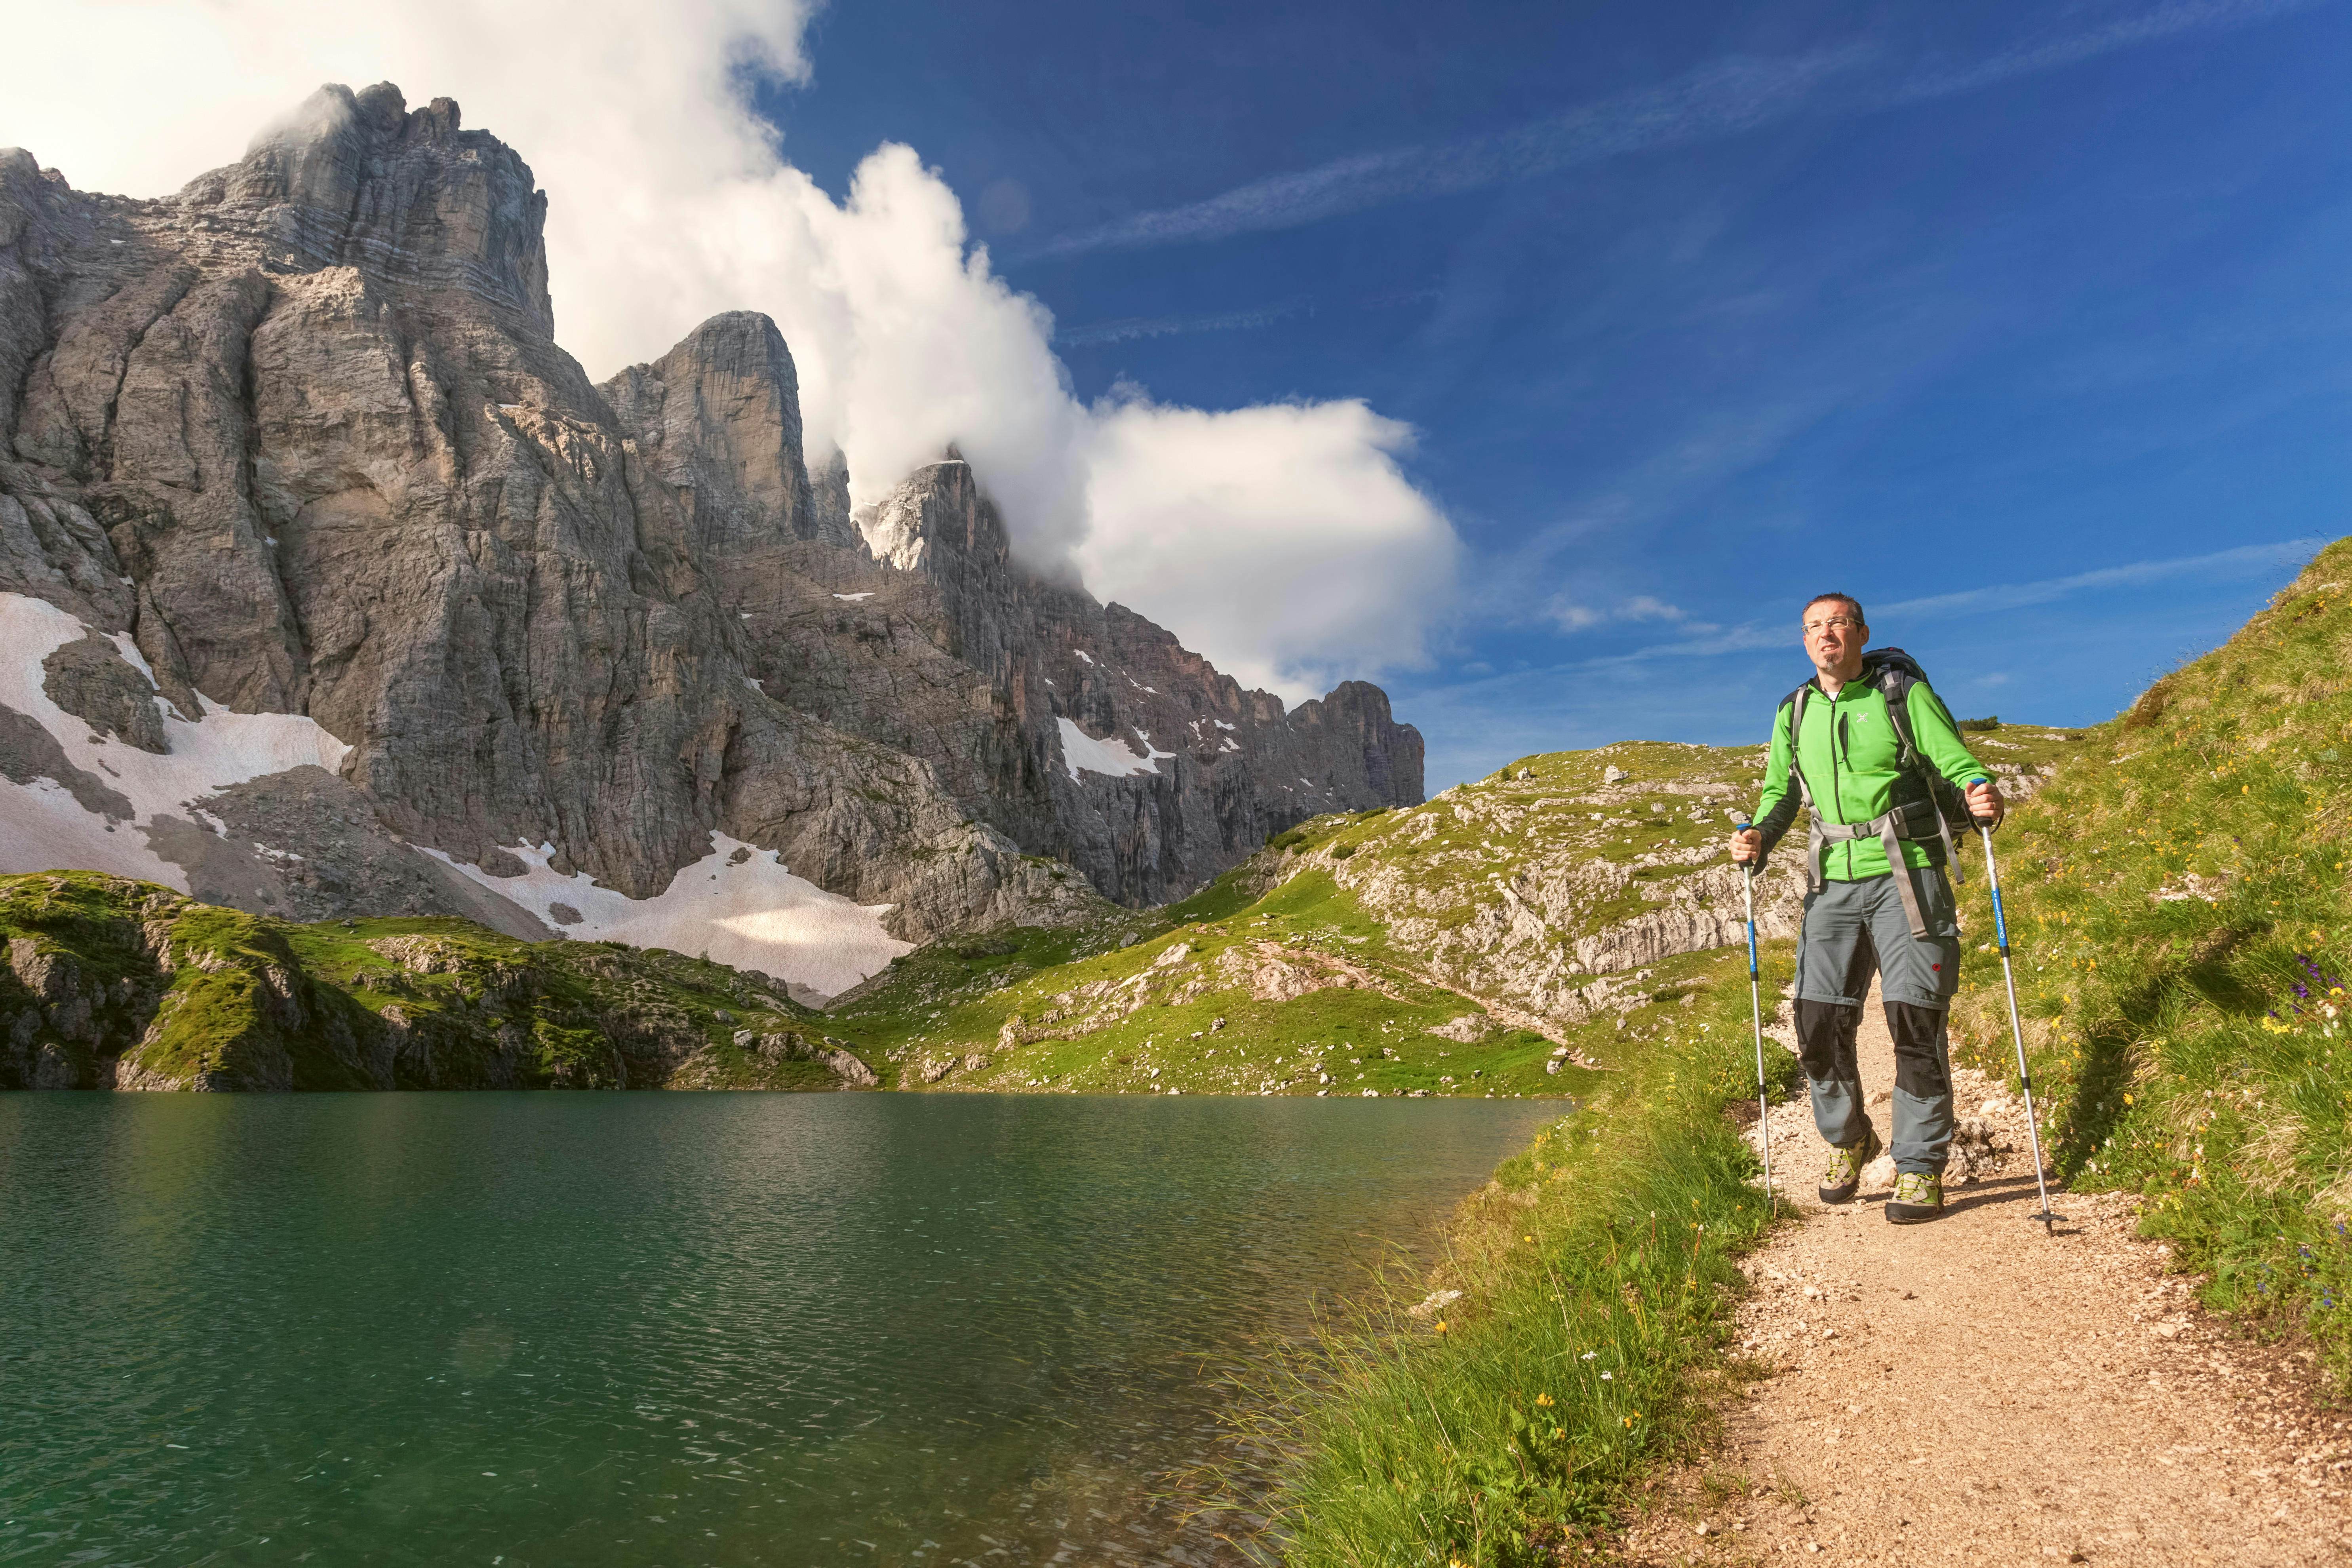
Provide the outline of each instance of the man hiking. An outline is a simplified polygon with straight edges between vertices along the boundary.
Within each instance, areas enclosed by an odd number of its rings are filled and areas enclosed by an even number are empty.
[[[1877,972],[1897,1067],[1891,1121],[1897,1187],[1885,1212],[1894,1223],[1926,1222],[1942,1212],[1941,1176],[1954,1124],[1946,1022],[1961,958],[1954,900],[1943,869],[1970,820],[1996,826],[2006,808],[1989,774],[1962,743],[1955,722],[1914,661],[1897,648],[1864,652],[1870,633],[1860,604],[1847,594],[1819,595],[1802,612],[1803,644],[1818,673],[1779,704],[1757,816],[1733,832],[1732,860],[1759,868],[1793,821],[1800,801],[1811,810],[1813,839],[1797,967],[1794,1020],[1817,1129],[1833,1152],[1818,1193],[1824,1203],[1851,1202],[1883,1143],[1866,1111],[1856,1063],[1856,1032],[1874,969]]]

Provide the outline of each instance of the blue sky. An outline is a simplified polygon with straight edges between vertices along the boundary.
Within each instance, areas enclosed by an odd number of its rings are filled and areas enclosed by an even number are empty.
[[[2352,8],[2342,5],[2001,5],[1902,13],[1840,5],[1611,6],[921,5],[891,0],[826,9],[806,39],[814,79],[761,94],[791,160],[836,193],[878,141],[907,142],[946,177],[1007,280],[1048,305],[1075,392],[1091,400],[1130,380],[1163,400],[1208,406],[1355,396],[1419,431],[1407,471],[1447,512],[1466,545],[1462,596],[1429,668],[1383,673],[1400,712],[1429,737],[1432,791],[1526,752],[1634,737],[1728,742],[1760,737],[1773,700],[1808,672],[1792,636],[1798,604],[1827,586],[1861,595],[1880,637],[1917,652],[1958,709],[2070,725],[2108,717],[2159,671],[2222,638],[2342,525],[2351,463],[2345,257],[2352,251]]]
[[[2071,725],[2106,718],[2165,668],[2226,637],[2318,544],[2346,531],[2352,232],[2352,0],[2103,0],[1870,8],[1835,4],[1403,6],[770,0],[426,0],[367,8],[247,0],[158,8],[129,33],[104,3],[38,8],[27,49],[59,65],[0,94],[0,145],[24,144],[82,188],[154,195],[224,162],[322,81],[397,80],[415,102],[445,92],[526,157],[545,189],[558,337],[597,377],[661,353],[717,310],[766,310],[793,344],[811,443],[842,449],[863,500],[959,442],[1034,561],[1067,563],[1244,679],[1301,696],[1346,673],[1380,679],[1429,739],[1433,789],[1532,752],[1631,738],[1752,741],[1805,669],[1793,636],[1800,604],[1832,586],[1863,598],[1880,638],[1910,647],[1958,710]]]

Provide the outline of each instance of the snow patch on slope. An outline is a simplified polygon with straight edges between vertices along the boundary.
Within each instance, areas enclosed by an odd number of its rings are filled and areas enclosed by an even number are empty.
[[[1141,755],[1117,735],[1100,741],[1088,736],[1068,718],[1057,719],[1065,763],[1072,779],[1078,782],[1081,770],[1114,777],[1157,773],[1155,758],[1171,755],[1152,751],[1146,736]]]
[[[127,826],[114,832],[106,817],[85,810],[60,784],[42,776],[25,785],[0,778],[0,873],[60,869],[89,869],[162,883],[186,891],[185,871],[155,855],[140,834]]]
[[[598,885],[584,873],[561,874],[549,868],[554,846],[518,846],[509,850],[529,868],[521,876],[496,877],[433,849],[425,850],[482,886],[530,910],[570,936],[700,954],[739,969],[756,970],[829,997],[850,988],[913,948],[886,931],[880,920],[894,905],[863,906],[789,873],[777,854],[714,832],[710,855],[677,871],[667,890],[643,901]],[[557,905],[562,906],[578,920],[558,919]]]
[[[117,830],[168,815],[203,820],[202,801],[226,786],[309,764],[337,772],[351,749],[306,716],[233,713],[198,694],[201,713],[193,722],[158,695],[169,754],[162,755],[93,737],[90,724],[56,706],[44,689],[43,661],[59,647],[81,639],[90,629],[79,618],[37,598],[0,593],[0,703],[36,721],[58,742],[68,762],[130,802],[132,817],[114,820],[83,808],[59,782],[39,777],[24,785],[0,778],[0,872],[85,868],[139,878],[189,890],[184,869],[153,853],[140,832]],[[125,634],[109,634],[127,660],[152,682],[152,672]]]
[[[186,869],[152,850],[142,828],[164,815],[223,832],[204,805],[219,789],[310,763],[337,773],[351,749],[306,716],[234,713],[198,695],[201,715],[192,722],[158,694],[169,755],[157,755],[118,742],[93,740],[89,724],[57,707],[45,691],[42,663],[57,647],[80,639],[89,629],[81,620],[38,599],[0,592],[0,704],[35,721],[58,742],[69,763],[128,802],[133,816],[118,819],[85,808],[63,783],[41,776],[23,785],[0,777],[0,872],[89,869],[146,879],[190,892]],[[655,899],[635,901],[581,875],[565,877],[547,868],[554,847],[514,850],[530,868],[524,876],[498,879],[431,848],[424,850],[494,893],[524,907],[572,935],[697,952],[831,996],[911,950],[880,926],[888,906],[860,906],[786,872],[776,854],[715,835],[713,854],[677,873],[669,889]],[[152,681],[152,671],[126,635],[109,634],[128,662]],[[565,904],[581,919],[558,922],[550,906]]]

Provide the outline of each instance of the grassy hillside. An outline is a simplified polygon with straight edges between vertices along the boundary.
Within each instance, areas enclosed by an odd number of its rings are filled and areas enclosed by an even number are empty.
[[[1265,852],[1189,901],[1082,928],[1010,931],[926,947],[835,1005],[835,1027],[903,1086],[1076,1092],[1529,1095],[1592,1092],[1591,1070],[1624,1065],[1727,965],[1737,967],[1745,935],[1740,880],[1722,852],[1730,816],[1752,806],[1764,750],[1633,742],[1529,757],[1417,807],[1317,818],[1274,839]],[[2033,783],[2074,744],[2064,734],[2008,727],[1972,737],[1989,766]],[[1801,858],[1784,855],[1759,889],[1759,920],[1767,937],[1793,935],[1801,897]]]
[[[2352,912],[2347,877],[2352,833],[2352,541],[2335,544],[2224,647],[2158,681],[2126,714],[2090,735],[2088,746],[1999,837],[2022,1007],[2059,1170],[2078,1186],[2130,1188],[2149,1197],[2147,1228],[2175,1240],[2184,1267],[2210,1272],[2208,1301],[2311,1336],[2340,1386],[2352,1376],[2352,1043],[2346,1039]],[[2011,1059],[1997,956],[1983,946],[1969,953],[1955,1031],[1966,1057],[1996,1072]],[[1969,931],[1990,931],[1982,883],[1970,889]]]
[[[0,1017],[11,1022],[0,1043],[0,1088],[313,1089],[529,1087],[830,1088],[870,1076],[811,1028],[817,1017],[763,978],[666,952],[590,942],[520,942],[461,920],[419,917],[302,925],[197,903],[163,887],[96,873],[0,876]]]
[[[1079,1092],[1361,1093],[1522,1093],[1561,1089],[1563,1080],[1544,1071],[1555,1044],[1545,1033],[1492,1019],[1475,1002],[1411,975],[1393,962],[1384,931],[1320,872],[1295,876],[1261,899],[1244,902],[1246,869],[1190,901],[1092,933],[1024,931],[931,948],[900,962],[884,981],[837,1007],[834,1026],[891,1066],[895,1080],[909,1087],[941,1081],[957,1088]]]

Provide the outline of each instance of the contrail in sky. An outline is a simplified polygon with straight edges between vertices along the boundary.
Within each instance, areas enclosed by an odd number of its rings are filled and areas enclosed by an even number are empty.
[[[2147,560],[2058,577],[1985,587],[1899,602],[1865,605],[1866,613],[1891,627],[1898,617],[1906,622],[1996,612],[2050,603],[2086,592],[2138,587],[2192,575],[2216,581],[2238,580],[2287,564],[2301,564],[2327,542],[2309,536],[2186,557]],[[1762,649],[1796,647],[1801,641],[1791,615],[1784,623],[1749,622],[1714,633],[1459,685],[1449,689],[1457,692],[1632,667],[1664,658],[1706,658]]]
[[[1057,327],[1053,340],[1058,346],[1087,346],[1203,331],[1249,330],[1265,326],[1314,308],[1312,300],[1301,298],[1252,310],[1192,317],[1151,317],[1122,318],[1066,330]]]
[[[2137,562],[2066,576],[2018,584],[1996,585],[1899,602],[1882,606],[1886,614],[1916,619],[1990,612],[2045,604],[2083,591],[2141,585],[2191,574],[2226,580],[2308,558],[2326,542],[2313,536],[2243,547],[2191,557]]]
[[[1313,296],[1299,296],[1265,307],[1208,315],[1122,318],[1066,329],[1056,328],[1053,341],[1059,346],[1091,346],[1166,336],[1210,331],[1255,330],[1297,315],[1316,313],[1321,307]],[[1424,302],[1440,297],[1439,289],[1424,289],[1379,295],[1339,303],[1341,308],[1373,310]]]
[[[1776,60],[1737,57],[1700,67],[1663,85],[1614,97],[1500,134],[1362,154],[1252,182],[1201,202],[1135,215],[1056,238],[1019,258],[1034,261],[1108,249],[1141,248],[1293,227],[1399,202],[1457,194],[1638,153],[1719,140],[1810,112],[1853,114],[1933,100],[2195,31],[2241,26],[2312,7],[2324,0],[2175,0],[2108,25],[2022,44],[1961,68],[1921,75],[1869,90],[1863,78],[1885,60],[1883,48],[1864,44]]]
[[[1730,135],[1793,114],[1822,82],[1867,63],[1873,51],[1854,47],[1782,61],[1737,58],[1709,64],[1664,85],[1616,97],[1495,136],[1359,155],[1300,172],[1267,177],[1199,203],[1139,215],[1052,241],[1032,254],[1040,258],[1108,248],[1134,248],[1293,226],[1399,201],[1459,193],[1637,152]]]

